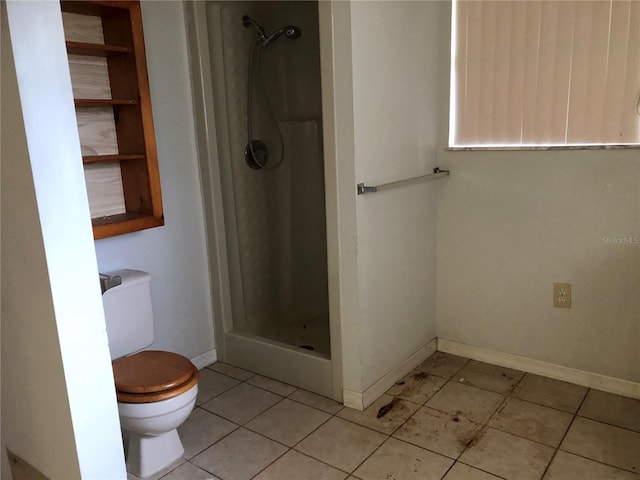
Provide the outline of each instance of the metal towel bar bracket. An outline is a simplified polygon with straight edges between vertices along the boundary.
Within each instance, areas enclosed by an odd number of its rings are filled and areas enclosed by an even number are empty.
[[[432,173],[406,179],[387,183],[375,186],[368,186],[363,183],[357,184],[357,194],[359,195],[377,192],[386,189],[411,183],[435,176],[445,175],[445,176],[450,174],[450,170],[441,169],[438,167],[434,167]]]

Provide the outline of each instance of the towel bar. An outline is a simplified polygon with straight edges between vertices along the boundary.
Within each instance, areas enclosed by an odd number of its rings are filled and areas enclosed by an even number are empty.
[[[451,171],[442,169],[438,167],[434,167],[432,173],[410,178],[387,183],[375,186],[368,186],[363,183],[357,184],[357,194],[360,195],[368,193],[374,193],[385,189],[392,188],[424,179],[435,176],[444,175],[449,175]]]

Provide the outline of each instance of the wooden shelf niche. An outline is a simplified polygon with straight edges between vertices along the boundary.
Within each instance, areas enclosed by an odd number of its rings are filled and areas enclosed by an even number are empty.
[[[158,165],[145,54],[140,5],[138,1],[62,1],[61,6],[84,168],[94,235],[98,239],[164,225]]]

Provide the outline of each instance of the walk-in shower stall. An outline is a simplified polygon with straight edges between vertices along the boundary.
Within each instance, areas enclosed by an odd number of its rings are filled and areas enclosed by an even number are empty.
[[[313,1],[251,2],[195,2],[199,13],[206,15],[206,23],[200,17],[198,36],[202,68],[205,113],[214,124],[207,136],[211,181],[205,188],[218,189],[222,205],[209,205],[209,211],[217,211],[215,231],[208,233],[215,236],[218,262],[220,291],[227,307],[221,312],[224,328],[216,330],[219,357],[227,362],[331,396],[331,360],[327,274],[327,252],[322,135],[322,111],[318,13],[318,3]]]

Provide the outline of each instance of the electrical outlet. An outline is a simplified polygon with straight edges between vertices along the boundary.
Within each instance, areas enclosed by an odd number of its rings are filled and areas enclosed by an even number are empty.
[[[565,283],[553,283],[553,303],[554,307],[563,308],[571,308],[571,284]]]

